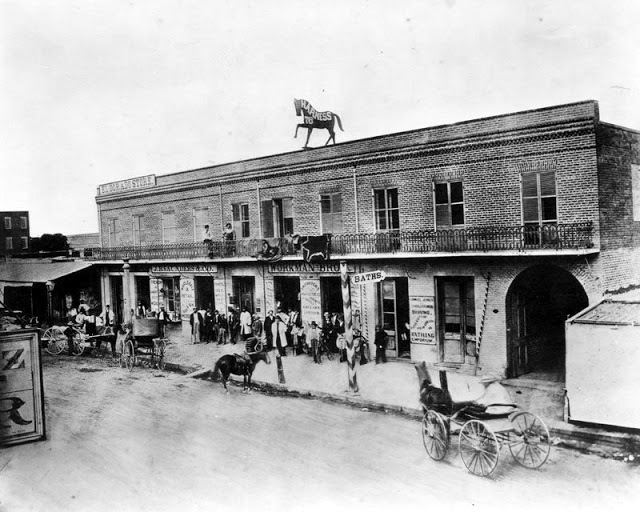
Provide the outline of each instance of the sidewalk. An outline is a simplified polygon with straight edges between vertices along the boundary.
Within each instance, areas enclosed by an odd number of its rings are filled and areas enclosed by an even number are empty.
[[[340,363],[338,355],[331,362],[324,358],[321,364],[317,364],[307,355],[293,356],[288,349],[287,356],[282,358],[286,384],[279,384],[274,351],[270,353],[272,364],[258,363],[253,373],[252,385],[266,392],[273,392],[343,403],[365,409],[405,415],[417,419],[422,419],[422,410],[419,401],[419,385],[417,373],[413,364],[407,361],[394,361],[376,365],[374,361],[357,367],[358,394],[350,393],[348,389],[348,372],[346,363]],[[631,454],[640,454],[640,434],[612,431],[602,428],[573,425],[562,421],[563,405],[563,389],[561,383],[549,383],[512,379],[503,382],[514,401],[524,409],[540,416],[547,425],[555,445],[573,448],[607,457],[619,457]],[[233,353],[241,354],[244,348],[242,344],[193,344],[178,331],[170,331],[166,353],[167,369],[187,374],[213,368],[216,360],[224,354]],[[472,396],[480,390],[479,378],[448,372],[448,386],[454,398]],[[438,386],[438,369],[429,368],[431,376]],[[232,376],[232,380],[242,382],[242,377]]]

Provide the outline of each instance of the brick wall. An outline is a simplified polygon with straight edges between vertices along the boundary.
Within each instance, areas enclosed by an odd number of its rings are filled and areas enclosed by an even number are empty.
[[[640,221],[633,221],[633,206],[631,166],[640,164],[640,133],[613,125],[602,123],[597,128],[598,165],[601,253],[597,263],[599,271],[603,277],[603,286],[606,291],[613,291],[633,285],[640,285]]]

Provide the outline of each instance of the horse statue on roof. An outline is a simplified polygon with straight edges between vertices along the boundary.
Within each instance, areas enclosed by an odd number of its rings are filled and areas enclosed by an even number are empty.
[[[321,129],[327,129],[330,135],[325,145],[326,147],[332,139],[335,145],[335,134],[334,127],[336,119],[341,131],[344,131],[342,125],[340,117],[336,114],[330,111],[317,112],[306,99],[294,99],[294,103],[297,116],[303,116],[304,122],[297,125],[294,138],[297,138],[299,128],[307,128],[308,130],[306,142],[304,148],[307,148],[311,133],[314,128]]]

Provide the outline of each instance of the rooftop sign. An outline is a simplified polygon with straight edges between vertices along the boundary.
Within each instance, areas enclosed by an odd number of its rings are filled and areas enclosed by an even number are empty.
[[[154,174],[145,176],[99,185],[98,189],[99,195],[105,195],[129,190],[154,187],[156,184],[156,177]]]

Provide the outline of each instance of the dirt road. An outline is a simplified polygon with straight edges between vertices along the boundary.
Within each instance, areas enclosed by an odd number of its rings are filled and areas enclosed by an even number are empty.
[[[640,494],[640,468],[564,450],[554,450],[548,463],[539,470],[527,470],[516,465],[505,448],[500,463],[492,478],[480,478],[467,473],[454,448],[445,461],[437,463],[427,458],[420,438],[420,423],[408,419],[362,411],[316,401],[269,396],[256,392],[244,395],[236,386],[226,395],[219,384],[137,367],[130,373],[105,360],[45,357],[44,375],[48,440],[0,450],[0,511],[84,511],[247,510],[266,511],[331,510],[422,510],[445,506],[447,510],[605,510],[609,511],[629,509]]]

